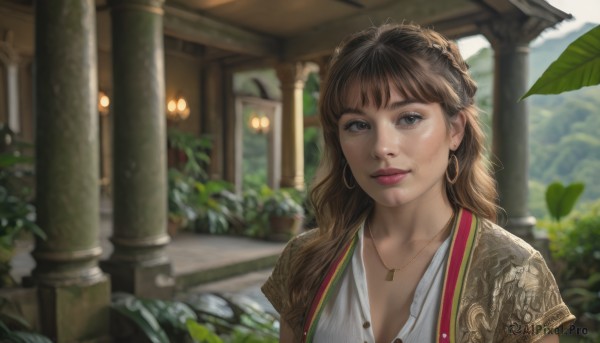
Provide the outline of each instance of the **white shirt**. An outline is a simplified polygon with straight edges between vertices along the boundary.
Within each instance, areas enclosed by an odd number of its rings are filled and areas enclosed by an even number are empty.
[[[363,259],[363,226],[359,231],[359,240],[351,260],[332,293],[318,321],[314,337],[314,343],[320,343],[375,342],[372,326],[365,269]],[[442,244],[434,255],[422,278],[417,285],[407,321],[392,341],[399,339],[404,343],[416,342],[421,343],[435,341],[437,320],[443,280],[444,268],[451,235]],[[362,326],[366,321],[370,324]]]

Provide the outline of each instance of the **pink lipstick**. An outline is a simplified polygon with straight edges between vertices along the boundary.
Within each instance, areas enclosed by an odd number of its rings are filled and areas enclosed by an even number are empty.
[[[392,168],[384,168],[386,169],[381,169],[370,175],[380,184],[386,186],[393,185],[398,183],[410,172],[407,170]]]

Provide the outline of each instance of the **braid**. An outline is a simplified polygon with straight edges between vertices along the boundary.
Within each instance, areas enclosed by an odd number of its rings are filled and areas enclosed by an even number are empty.
[[[472,105],[474,96],[477,89],[476,83],[472,78],[468,71],[469,67],[467,63],[463,59],[460,54],[458,47],[453,41],[445,41],[440,44],[433,41],[436,38],[432,37],[432,41],[429,46],[430,49],[433,49],[446,59],[452,67],[458,74],[460,77],[460,83],[465,92],[464,97],[460,97],[466,102],[462,105]]]

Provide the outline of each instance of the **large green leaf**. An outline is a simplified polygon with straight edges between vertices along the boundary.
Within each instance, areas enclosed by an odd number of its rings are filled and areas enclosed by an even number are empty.
[[[131,295],[123,294],[113,294],[113,301],[111,307],[118,313],[133,321],[147,337],[152,343],[170,343],[170,342],[165,332],[151,312],[144,306],[143,302]]]
[[[586,86],[590,86],[600,84],[600,24],[578,38],[566,48],[564,52],[550,65],[542,75],[521,99],[523,99],[533,94],[558,94],[567,91],[575,90]]]
[[[562,217],[566,216],[570,213],[579,197],[582,193],[585,187],[583,183],[575,183],[571,184],[566,187],[559,182],[555,182],[548,186],[546,193],[546,204],[552,218],[559,222]]]
[[[39,334],[35,333],[20,331],[14,331],[9,334],[8,340],[9,342],[20,343],[52,343],[52,341],[48,338]]]
[[[165,301],[157,299],[144,299],[139,301],[149,310],[156,319],[161,327],[169,327],[175,330],[181,330],[187,333],[187,328],[186,323],[188,319],[197,320],[197,317],[194,311],[187,305],[181,302],[169,301]]]
[[[188,331],[195,342],[202,343],[224,343],[221,339],[204,325],[200,324],[190,318],[186,323],[187,325]]]
[[[11,154],[3,153],[4,154],[0,154],[0,168],[5,168],[21,163],[30,163],[34,160],[30,157],[22,156],[16,156]]]

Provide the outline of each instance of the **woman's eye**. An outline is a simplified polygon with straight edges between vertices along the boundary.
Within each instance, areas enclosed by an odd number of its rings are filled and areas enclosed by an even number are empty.
[[[412,126],[418,123],[422,119],[421,115],[414,113],[410,113],[412,114],[407,114],[402,116],[399,120],[399,124],[405,126]]]
[[[366,122],[360,121],[350,121],[344,125],[344,130],[355,132],[365,130],[369,128],[369,126]]]

